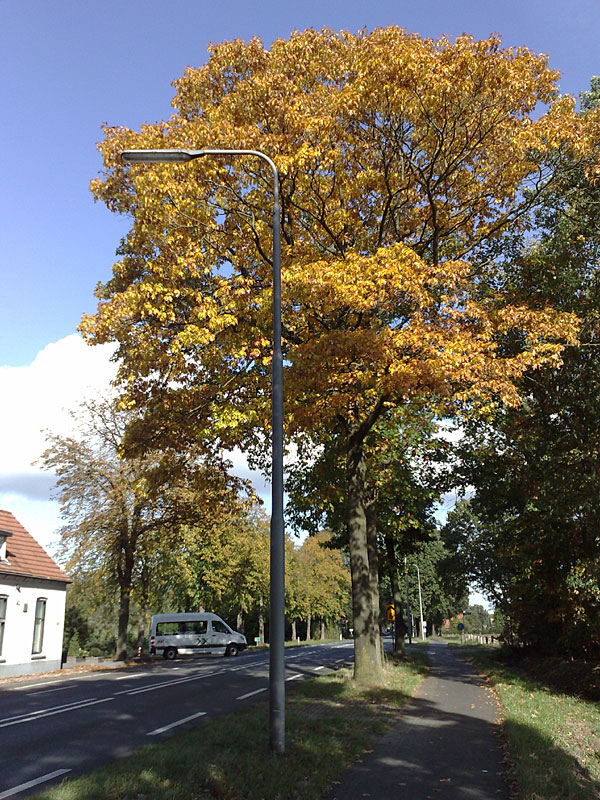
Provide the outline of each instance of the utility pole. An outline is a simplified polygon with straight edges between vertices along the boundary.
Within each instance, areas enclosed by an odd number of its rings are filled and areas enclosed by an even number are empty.
[[[422,597],[421,591],[420,574],[419,567],[417,564],[418,589],[419,601],[420,613],[420,617],[421,637],[422,641],[425,641],[424,624],[423,614]]]

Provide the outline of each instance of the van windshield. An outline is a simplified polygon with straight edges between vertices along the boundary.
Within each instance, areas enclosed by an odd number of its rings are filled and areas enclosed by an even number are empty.
[[[156,635],[161,636],[167,635],[190,634],[206,634],[207,630],[207,620],[189,620],[187,621],[179,621],[161,622],[157,624]]]

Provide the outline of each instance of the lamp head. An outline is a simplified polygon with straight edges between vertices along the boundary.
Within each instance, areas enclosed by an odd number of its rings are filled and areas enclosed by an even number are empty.
[[[169,149],[162,149],[153,150],[149,149],[147,150],[128,150],[121,153],[123,160],[129,163],[185,163],[204,154],[198,151],[193,151]]]

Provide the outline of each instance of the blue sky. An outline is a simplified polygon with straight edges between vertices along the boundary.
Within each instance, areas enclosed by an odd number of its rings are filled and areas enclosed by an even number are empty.
[[[46,543],[58,521],[56,504],[48,503],[49,479],[27,465],[40,449],[39,428],[56,424],[61,407],[71,404],[86,383],[101,385],[110,375],[106,352],[89,357],[74,335],[82,313],[94,311],[93,289],[97,282],[107,279],[127,223],[93,202],[87,185],[101,168],[97,146],[103,122],[139,129],[140,125],[169,117],[173,82],[187,66],[205,63],[208,43],[257,35],[267,44],[297,29],[326,27],[352,30],[395,24],[428,37],[455,36],[467,31],[480,39],[498,31],[505,45],[525,45],[535,52],[549,53],[551,66],[561,70],[560,91],[576,95],[589,87],[590,76],[600,73],[598,40],[600,5],[597,0],[520,0],[458,0],[454,3],[438,0],[375,0],[367,3],[354,0],[305,1],[297,3],[184,0],[105,0],[101,3],[69,0],[0,0],[0,100],[5,122],[0,128],[1,177],[0,208],[0,377],[5,405],[0,400],[0,507],[10,508]]]
[[[464,0],[453,3],[436,0],[356,2],[352,0],[304,1],[299,3],[186,0],[104,0],[100,3],[65,0],[0,0],[0,101],[5,121],[0,130],[2,159],[0,224],[1,228],[0,364],[17,366],[30,363],[45,344],[74,332],[82,313],[94,310],[93,287],[109,276],[115,249],[128,224],[93,202],[87,186],[101,166],[95,144],[101,137],[100,125],[104,122],[134,127],[170,116],[171,82],[188,66],[205,62],[208,42],[259,35],[266,44],[297,29],[326,26],[351,30],[396,24],[433,38],[445,33],[452,38],[466,30],[480,39],[497,30],[506,45],[526,45],[536,52],[548,52],[552,66],[562,69],[561,91],[575,94],[588,87],[590,75],[600,72],[598,41],[600,2],[589,0],[565,2],[530,0]]]

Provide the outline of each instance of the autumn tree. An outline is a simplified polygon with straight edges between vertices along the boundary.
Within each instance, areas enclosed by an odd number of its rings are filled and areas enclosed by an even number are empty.
[[[329,547],[332,535],[324,530],[313,536],[307,537],[300,548],[298,555],[302,585],[302,604],[307,624],[307,639],[312,638],[312,622],[318,618],[322,621],[322,631],[326,622],[339,619],[341,613],[346,611],[346,605],[350,595],[350,575],[348,567],[344,563],[340,550]]]
[[[265,48],[257,38],[212,46],[208,62],[177,80],[171,119],[135,131],[107,126],[101,148],[106,171],[91,184],[94,195],[112,210],[133,218],[111,280],[98,288],[98,312],[81,323],[89,342],[118,341],[122,384],[129,402],[148,411],[130,439],[131,448],[161,441],[176,449],[204,439],[222,446],[262,447],[268,434],[271,291],[271,184],[260,161],[250,158],[205,158],[186,166],[125,167],[119,152],[137,148],[258,149],[272,156],[281,177],[284,359],[286,374],[286,423],[289,437],[325,428],[338,430],[344,444],[347,521],[353,590],[356,679],[367,681],[380,679],[378,619],[374,604],[365,507],[365,442],[376,423],[393,409],[425,394],[439,399],[440,407],[520,401],[515,380],[527,369],[558,360],[563,340],[574,337],[574,317],[555,313],[550,305],[515,302],[479,252],[509,226],[514,227],[553,184],[553,169],[538,156],[549,147],[586,148],[587,125],[574,114],[570,98],[556,100],[544,114],[537,110],[554,99],[557,74],[527,48],[503,49],[498,36],[479,42],[468,36],[432,41],[393,27],[355,34],[325,30],[298,32]]]
[[[43,467],[56,475],[55,494],[61,505],[61,516],[66,522],[60,530],[60,545],[63,556],[71,567],[84,574],[92,573],[101,578],[105,586],[117,588],[119,600],[116,658],[121,660],[127,657],[127,635],[132,591],[137,587],[143,594],[142,580],[147,559],[167,553],[173,547],[183,524],[195,519],[199,525],[203,515],[213,518],[236,497],[237,482],[228,476],[225,465],[212,460],[210,464],[188,463],[185,470],[165,472],[160,460],[152,452],[136,458],[123,458],[121,452],[124,434],[134,415],[121,409],[116,400],[87,400],[78,413],[73,413],[74,431],[68,436],[48,433],[46,439],[48,446],[40,460]]]

